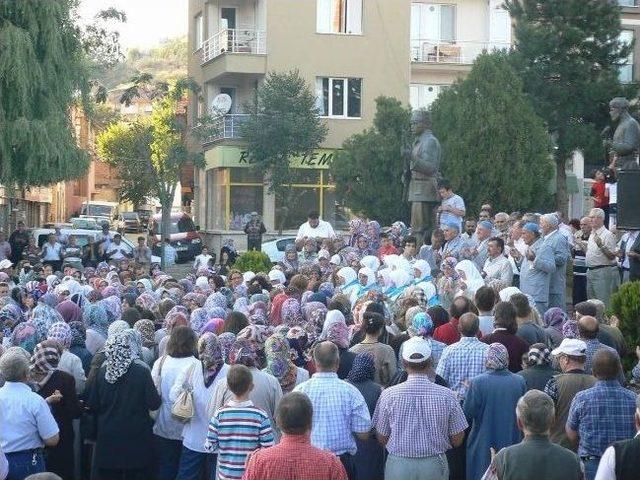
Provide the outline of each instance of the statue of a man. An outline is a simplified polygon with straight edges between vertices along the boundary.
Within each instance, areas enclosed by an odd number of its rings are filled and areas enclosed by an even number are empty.
[[[438,140],[431,131],[431,118],[426,110],[418,110],[413,112],[411,122],[411,127],[414,140],[408,156],[405,177],[405,183],[408,179],[407,199],[411,204],[411,224],[413,232],[420,237],[428,230],[435,228],[436,220],[435,208],[440,200],[438,193],[437,184],[441,159],[441,147]]]
[[[629,102],[626,98],[620,97],[615,97],[610,102],[610,115],[612,120],[618,123],[609,146],[611,151],[615,156],[615,167],[620,170],[636,169],[640,168],[638,163],[637,156],[638,150],[640,146],[640,126],[636,120],[628,113]]]

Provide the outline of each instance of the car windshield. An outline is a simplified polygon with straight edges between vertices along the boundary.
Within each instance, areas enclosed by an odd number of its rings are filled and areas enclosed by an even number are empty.
[[[103,216],[110,217],[112,216],[114,207],[107,205],[98,205],[92,204],[86,205],[86,204],[82,206],[82,214],[89,215]]]
[[[99,228],[96,221],[92,219],[83,218],[77,219],[72,220],[72,227],[75,229],[79,229],[98,230]]]
[[[125,219],[136,219],[138,218],[138,214],[134,212],[127,212],[122,214],[122,218]]]
[[[195,225],[190,217],[184,216],[177,220],[173,219],[172,218],[169,234],[174,234],[195,231]],[[158,219],[157,226],[157,232],[160,234],[164,233],[162,231],[161,219]]]

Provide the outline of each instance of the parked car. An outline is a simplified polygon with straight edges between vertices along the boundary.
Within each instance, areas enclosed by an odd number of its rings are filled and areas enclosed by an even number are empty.
[[[95,219],[86,217],[82,218],[71,218],[71,225],[72,229],[95,230],[101,230],[101,225]]]
[[[266,253],[269,257],[272,263],[275,263],[283,261],[285,257],[285,250],[287,245],[295,243],[295,237],[284,237],[282,238],[262,243],[262,252]]]
[[[77,246],[84,247],[88,244],[90,239],[93,243],[101,232],[100,230],[79,229],[62,228],[61,233],[66,236],[73,235],[76,237]],[[50,228],[40,228],[31,230],[31,234],[35,239],[37,244],[40,248],[46,242],[49,234],[54,233],[54,229]],[[135,246],[130,240],[123,236],[121,240],[127,254],[132,253]],[[160,263],[160,257],[154,254],[152,257],[152,263]],[[109,231],[112,236],[119,232],[114,231]]]
[[[168,233],[171,245],[176,249],[178,262],[184,262],[192,260],[202,252],[202,240],[198,230],[190,216],[185,213],[171,213],[171,225]],[[166,233],[162,231],[161,220],[161,214],[157,214],[149,219],[149,242],[154,255],[160,255],[161,249],[161,235],[166,238]]]
[[[154,214],[155,210],[143,209],[138,209],[137,212],[139,216],[140,220],[140,222],[143,228],[148,229],[149,225],[149,220],[153,214]]]
[[[137,212],[123,212],[118,216],[118,220],[121,233],[132,232],[136,233],[140,233],[143,231],[141,222],[139,216]]]

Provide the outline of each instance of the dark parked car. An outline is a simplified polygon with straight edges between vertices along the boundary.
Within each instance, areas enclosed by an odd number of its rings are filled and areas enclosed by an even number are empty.
[[[177,255],[177,261],[182,262],[192,260],[202,252],[202,240],[191,217],[184,213],[172,213],[169,235],[171,245],[176,249]],[[160,255],[161,251],[161,236],[166,237],[161,227],[161,214],[157,214],[149,219],[149,239],[152,243],[152,251],[154,255]]]

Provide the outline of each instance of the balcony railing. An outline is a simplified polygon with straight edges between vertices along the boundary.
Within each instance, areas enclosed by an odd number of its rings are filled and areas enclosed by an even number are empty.
[[[504,50],[510,48],[510,44],[505,42],[452,41],[452,42],[416,39],[411,39],[411,56],[412,62],[427,63],[460,64],[471,64],[483,51]]]
[[[244,53],[249,54],[266,54],[266,31],[251,29],[223,29],[202,43],[202,63],[205,63],[225,53],[229,53],[240,54]]]
[[[213,120],[212,131],[211,135],[204,139],[203,143],[211,143],[225,139],[234,139],[241,138],[240,131],[240,126],[247,121],[250,115],[248,114],[227,114],[216,118]]]

